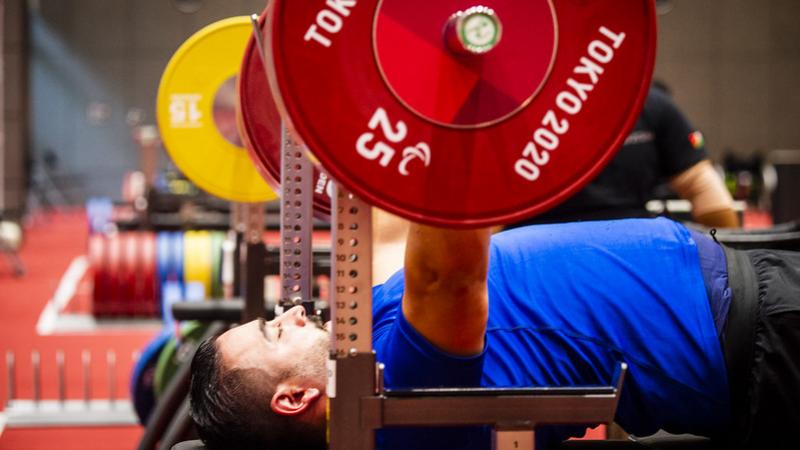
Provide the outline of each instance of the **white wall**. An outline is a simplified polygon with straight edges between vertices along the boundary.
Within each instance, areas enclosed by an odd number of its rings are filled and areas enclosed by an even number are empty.
[[[800,79],[800,0],[673,0],[674,10],[660,19],[660,41],[656,75],[672,86],[676,100],[699,127],[703,129],[713,155],[720,156],[723,149],[730,148],[741,154],[772,148],[800,148],[800,89],[797,84]]]

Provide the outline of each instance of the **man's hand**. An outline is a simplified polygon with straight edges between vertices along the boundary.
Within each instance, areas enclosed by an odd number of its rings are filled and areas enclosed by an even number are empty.
[[[487,278],[491,229],[465,230],[449,230],[411,223],[405,257],[405,291],[403,301],[403,313],[411,325],[434,345],[446,352],[458,355],[471,355],[479,353],[483,350],[488,312]]]

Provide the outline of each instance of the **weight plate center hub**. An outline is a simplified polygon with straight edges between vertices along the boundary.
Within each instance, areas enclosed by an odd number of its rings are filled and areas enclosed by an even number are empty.
[[[225,139],[225,140],[239,149],[244,148],[244,144],[240,136],[237,125],[236,111],[237,91],[236,93],[237,77],[233,76],[220,85],[214,97],[212,112],[215,126],[217,130]]]
[[[444,126],[461,127],[478,127],[492,125],[520,111],[536,96],[551,72],[557,51],[558,42],[556,21],[552,1],[538,0],[517,3],[497,2],[494,8],[465,1],[461,2],[432,2],[425,0],[381,0],[375,16],[373,44],[378,67],[387,86],[402,104],[424,119]]]
[[[502,36],[502,25],[495,12],[490,8],[482,6],[476,6],[464,11],[460,11],[452,16],[445,30],[450,48],[463,53],[480,54],[488,52],[498,44]]]

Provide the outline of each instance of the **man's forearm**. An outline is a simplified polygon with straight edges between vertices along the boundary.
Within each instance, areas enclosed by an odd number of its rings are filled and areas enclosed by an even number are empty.
[[[403,312],[410,323],[433,344],[446,351],[457,354],[473,354],[482,350],[488,311],[487,278],[491,229],[465,230],[449,230],[416,224],[411,224],[409,231],[405,260],[405,289],[403,301]]]
[[[692,205],[692,213],[695,220],[703,225],[715,227],[739,227],[739,220],[732,208],[733,201],[723,182],[709,161],[704,160],[675,177],[670,181],[670,185],[680,197],[690,201]]]
[[[490,229],[464,230],[451,230],[411,223],[405,258],[406,277],[413,279],[412,287],[425,288],[439,288],[438,284],[444,282],[448,283],[458,282],[469,283],[485,281],[488,263],[489,242],[491,233]]]
[[[739,218],[737,214],[734,210],[729,208],[724,210],[716,211],[694,216],[694,220],[698,223],[708,227],[725,228],[737,228],[741,226]]]

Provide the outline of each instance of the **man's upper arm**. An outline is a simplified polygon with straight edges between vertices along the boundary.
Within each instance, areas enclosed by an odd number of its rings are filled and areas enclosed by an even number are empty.
[[[454,355],[473,355],[483,351],[488,314],[488,300],[487,279],[490,230],[448,230],[416,224],[410,228],[405,261],[405,290],[402,302],[402,311],[409,324],[435,347]]]

